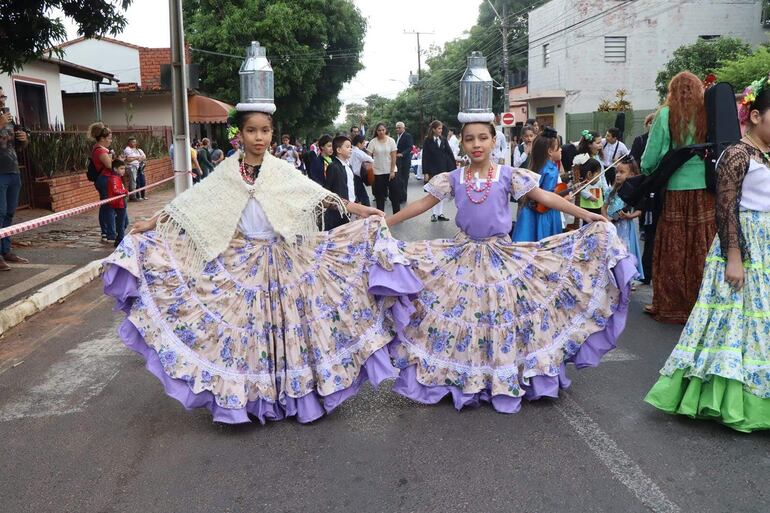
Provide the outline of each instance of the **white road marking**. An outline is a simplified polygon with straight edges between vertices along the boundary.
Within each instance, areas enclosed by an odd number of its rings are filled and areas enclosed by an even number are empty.
[[[54,265],[32,264],[22,264],[20,265],[14,265],[14,268],[22,267],[23,268],[37,268],[44,267],[46,270],[12,286],[5,288],[0,294],[0,302],[4,302],[16,296],[33,289],[39,285],[58,276],[75,267],[75,265]]]
[[[599,426],[582,408],[579,404],[566,393],[562,393],[558,401],[554,403],[556,408],[566,419],[580,437],[614,476],[634,494],[641,503],[651,510],[657,513],[681,513],[680,507],[667,498],[663,492],[623,450],[619,448],[616,442],[606,433]]]
[[[40,383],[23,392],[19,398],[0,407],[0,422],[29,418],[56,416],[82,411],[90,399],[97,396],[118,373],[122,362],[120,357],[132,354],[113,334],[102,338],[97,338],[80,343],[74,348],[66,352],[62,360],[55,363],[45,372]]]
[[[609,362],[620,362],[640,360],[640,357],[622,348],[618,348],[611,351],[604,356],[601,361],[602,363]]]

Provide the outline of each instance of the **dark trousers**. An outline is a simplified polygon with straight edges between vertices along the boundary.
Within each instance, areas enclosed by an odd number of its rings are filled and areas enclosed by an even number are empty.
[[[108,239],[116,239],[115,210],[107,203],[100,206],[98,215],[101,232],[102,237],[106,237]],[[100,200],[108,199],[108,192],[107,187],[108,181],[108,177],[104,175],[99,175],[94,183],[95,187],[99,193]]]
[[[400,200],[402,203],[407,201],[407,194],[411,164],[411,159],[409,155],[403,157],[397,158],[397,176],[400,182],[400,189],[401,193]]]
[[[115,246],[118,246],[123,239],[125,235],[125,230],[128,225],[127,208],[112,208],[115,214],[116,220],[116,231]]]
[[[354,186],[356,197],[356,202],[366,206],[370,206],[371,205],[369,196],[364,183],[362,179],[358,176],[354,176]]]
[[[144,169],[137,170],[137,175],[136,182],[137,188],[142,188],[146,186],[146,179]],[[138,193],[135,195],[144,199],[146,198],[146,191],[142,191]]]
[[[656,224],[643,226],[642,228],[644,235],[644,247],[642,257],[642,264],[645,278],[642,282],[647,283],[651,283],[653,276],[653,260]]]
[[[13,217],[17,208],[21,185],[20,173],[4,173],[0,175],[0,228],[6,228],[12,225]],[[11,252],[11,237],[5,237],[0,240],[0,254],[7,254]]]
[[[401,183],[397,176],[392,180],[390,180],[390,175],[386,174],[375,175],[375,182],[373,186],[373,192],[375,197],[377,209],[384,211],[385,205],[385,200],[389,195],[394,214],[400,212]]]

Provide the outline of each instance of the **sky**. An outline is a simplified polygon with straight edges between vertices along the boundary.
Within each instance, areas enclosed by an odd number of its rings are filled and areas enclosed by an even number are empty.
[[[364,67],[342,90],[339,96],[343,104],[362,101],[369,94],[378,94],[392,99],[407,86],[409,72],[417,72],[417,49],[416,36],[404,32],[418,31],[428,33],[420,36],[424,67],[426,51],[433,45],[440,46],[447,42],[460,37],[476,23],[480,0],[353,0],[368,23],[362,59]],[[134,0],[126,13],[128,24],[118,39],[141,46],[154,47],[169,47],[169,17],[165,2],[157,0]],[[65,19],[69,40],[77,37],[76,26]],[[337,120],[344,120],[344,108]]]

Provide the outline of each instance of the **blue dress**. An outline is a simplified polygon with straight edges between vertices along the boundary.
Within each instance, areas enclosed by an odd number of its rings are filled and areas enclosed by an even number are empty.
[[[520,209],[516,225],[511,237],[514,242],[534,242],[557,234],[561,234],[563,230],[560,212],[552,209],[542,214],[528,205]],[[540,178],[539,187],[544,190],[553,192],[558,182],[559,176],[558,168],[553,161],[549,161],[540,171]]]
[[[625,202],[613,191],[609,195],[607,199],[607,215],[615,226],[619,237],[623,240],[630,253],[636,257],[637,280],[644,280],[644,274],[642,264],[642,253],[640,239],[636,221],[633,219],[620,219],[620,213],[626,206]]]

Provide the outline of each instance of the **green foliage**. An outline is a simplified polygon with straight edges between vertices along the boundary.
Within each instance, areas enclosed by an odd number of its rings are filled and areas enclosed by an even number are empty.
[[[390,100],[379,97],[366,98],[366,121],[371,127],[378,122],[384,122],[391,130],[397,121],[403,121],[416,138],[420,133],[420,108],[424,113],[422,131],[426,133],[428,124],[437,118],[450,126],[457,125],[456,117],[459,110],[459,82],[465,69],[468,55],[475,50],[481,51],[487,58],[488,69],[498,86],[504,82],[502,59],[503,47],[499,21],[487,2],[482,2],[476,24],[462,37],[447,43],[441,48],[431,48],[425,62],[429,70],[424,70],[419,84],[403,91],[395,98]],[[510,70],[523,69],[527,64],[527,25],[526,10],[532,2],[520,0],[496,0],[492,3],[501,15],[503,3],[507,3],[508,10]],[[503,91],[495,90],[494,110],[499,111],[503,108]]]
[[[295,131],[300,128],[308,135],[317,128],[329,125],[339,112],[340,103],[337,97],[344,83],[348,82],[362,67],[360,60],[367,23],[351,0],[187,0],[185,4],[185,25],[186,39],[192,48],[234,55],[243,55],[250,41],[258,41],[265,47],[275,73],[276,128],[280,131]],[[201,90],[230,103],[236,103],[239,98],[239,84],[238,71],[242,60],[197,52],[193,52],[192,59],[201,65]]]
[[[597,108],[597,112],[624,112],[633,110],[630,102],[626,99],[627,95],[627,91],[624,89],[618,89],[616,92],[616,98],[613,102],[607,99],[602,99]]]
[[[668,84],[675,75],[682,71],[689,71],[702,79],[709,73],[713,72],[724,63],[749,55],[751,51],[750,45],[737,38],[721,37],[715,40],[708,41],[699,39],[696,43],[683,46],[674,51],[673,56],[665,66],[663,70],[658,73],[656,80],[656,88],[662,101],[666,97]]]
[[[752,54],[727,63],[714,72],[719,82],[729,82],[737,92],[741,92],[752,82],[770,73],[770,49],[764,46],[760,47]]]
[[[63,52],[53,47],[66,40],[66,30],[60,17],[52,17],[52,9],[60,10],[77,24],[79,35],[89,37],[119,34],[124,28],[126,20],[122,12],[131,4],[132,0],[54,0],[18,1],[3,2],[0,11],[0,26],[2,26],[2,44],[3,50],[0,54],[0,72],[12,73],[21,69],[25,63],[47,54],[46,50],[53,48],[53,55],[63,58]]]
[[[34,131],[30,133],[28,145],[26,149],[33,176],[49,177],[83,172],[86,168],[93,144],[83,131]],[[164,138],[150,130],[137,130],[135,131],[113,131],[113,142],[111,146],[119,156],[127,145],[128,138],[132,136],[136,137],[139,148],[143,150],[148,159],[160,158],[166,155],[166,144]]]

